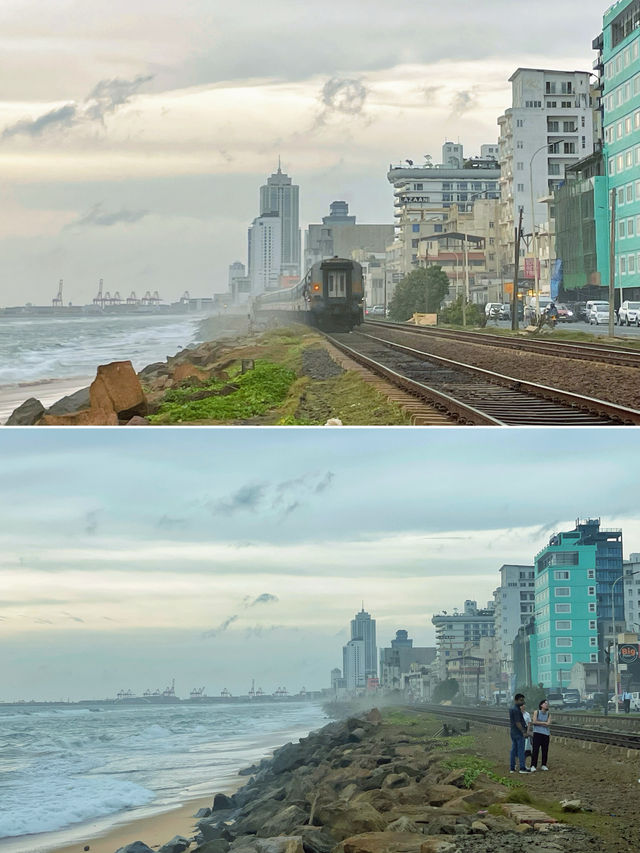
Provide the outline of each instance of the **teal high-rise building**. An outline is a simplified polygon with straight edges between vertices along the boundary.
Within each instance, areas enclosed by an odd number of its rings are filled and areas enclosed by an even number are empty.
[[[614,283],[617,295],[616,301],[640,298],[640,0],[618,0],[604,14],[602,35],[593,43],[600,52],[597,66],[602,72],[603,129],[609,190],[616,192],[615,267]]]
[[[548,545],[535,557],[535,634],[530,636],[533,682],[540,682],[547,688],[556,689],[568,686],[572,667],[577,663],[598,663],[603,661],[602,651],[611,635],[611,592],[614,581],[622,575],[622,530],[608,530],[600,527],[600,519],[577,520],[574,530],[553,534]],[[616,625],[624,624],[624,592],[619,583],[615,589],[614,608]]]

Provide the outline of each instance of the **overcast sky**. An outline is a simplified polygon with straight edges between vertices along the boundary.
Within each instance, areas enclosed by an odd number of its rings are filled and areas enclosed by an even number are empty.
[[[37,445],[30,430],[0,432],[0,582],[0,699],[114,696],[118,690],[164,687],[175,677],[179,696],[204,685],[211,696],[226,687],[235,693],[246,693],[253,679],[269,693],[282,684],[290,691],[328,686],[331,667],[340,666],[350,620],[363,604],[377,621],[378,646],[387,646],[399,628],[407,629],[417,645],[434,644],[432,613],[463,606],[467,597],[485,606],[498,582],[498,570],[504,562],[529,563],[556,529],[571,529],[576,517],[601,516],[605,527],[623,527],[625,555],[640,550],[637,473],[640,454],[628,430],[353,430],[186,429],[39,431]]]
[[[2,0],[0,7],[0,47],[3,57],[0,85],[0,306],[28,301],[49,303],[63,277],[67,301],[90,302],[101,276],[110,292],[158,290],[163,298],[173,301],[186,289],[196,296],[226,289],[228,264],[238,259],[246,263],[246,228],[258,213],[259,186],[276,167],[278,157],[300,187],[302,223],[318,222],[332,200],[345,199],[360,222],[393,222],[392,190],[386,179],[387,165],[409,158],[420,164],[427,153],[438,163],[444,138],[462,141],[468,154],[497,139],[496,119],[510,103],[509,77],[518,66],[591,69],[591,39],[599,32],[606,4],[599,0],[570,3],[540,0],[527,7],[513,0],[462,0],[452,5],[402,0],[393,5],[381,0],[327,0],[319,6],[286,0],[228,2],[221,0],[187,0],[169,4],[145,0]]]

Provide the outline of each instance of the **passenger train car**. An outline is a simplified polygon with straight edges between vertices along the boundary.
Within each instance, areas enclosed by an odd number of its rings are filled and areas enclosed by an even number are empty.
[[[261,323],[272,318],[279,321],[300,322],[328,331],[350,330],[363,321],[363,304],[364,288],[362,266],[354,261],[334,257],[315,263],[300,282],[293,287],[261,294],[254,299],[251,309],[252,320]]]

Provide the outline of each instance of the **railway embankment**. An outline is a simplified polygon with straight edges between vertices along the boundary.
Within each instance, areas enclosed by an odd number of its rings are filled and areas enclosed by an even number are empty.
[[[323,337],[307,327],[297,326],[258,334],[240,330],[233,336],[218,336],[193,347],[183,349],[163,362],[152,363],[136,373],[128,360],[99,367],[95,379],[90,386],[60,400],[47,409],[36,399],[30,398],[14,411],[7,425],[217,425],[322,425],[333,418],[346,425],[405,425],[411,423],[411,412],[401,405],[415,403],[409,395],[390,398],[386,390],[364,380],[357,368],[334,356]],[[219,328],[206,322],[200,331],[203,337],[215,336]]]
[[[582,850],[626,851],[636,848],[617,845],[610,833],[604,843],[592,815],[575,802],[564,812],[561,805],[544,799],[544,779],[509,775],[505,761],[495,761],[484,752],[484,733],[480,739],[472,733],[444,737],[437,717],[392,710],[381,713],[375,709],[361,716],[334,722],[296,743],[280,747],[271,758],[241,772],[250,777],[245,786],[232,795],[215,794],[211,808],[198,813],[195,836],[175,843],[191,853],[459,853],[507,853],[532,850],[541,853]],[[121,849],[121,853],[151,853],[142,841]],[[529,783],[539,783],[540,794],[531,791]]]

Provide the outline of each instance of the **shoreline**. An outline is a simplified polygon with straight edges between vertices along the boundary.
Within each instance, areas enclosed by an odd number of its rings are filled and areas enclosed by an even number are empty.
[[[22,382],[4,386],[0,386],[0,425],[5,425],[6,421],[15,409],[22,405],[28,398],[35,397],[47,408],[62,398],[90,385],[96,375],[46,379],[30,382]]]

